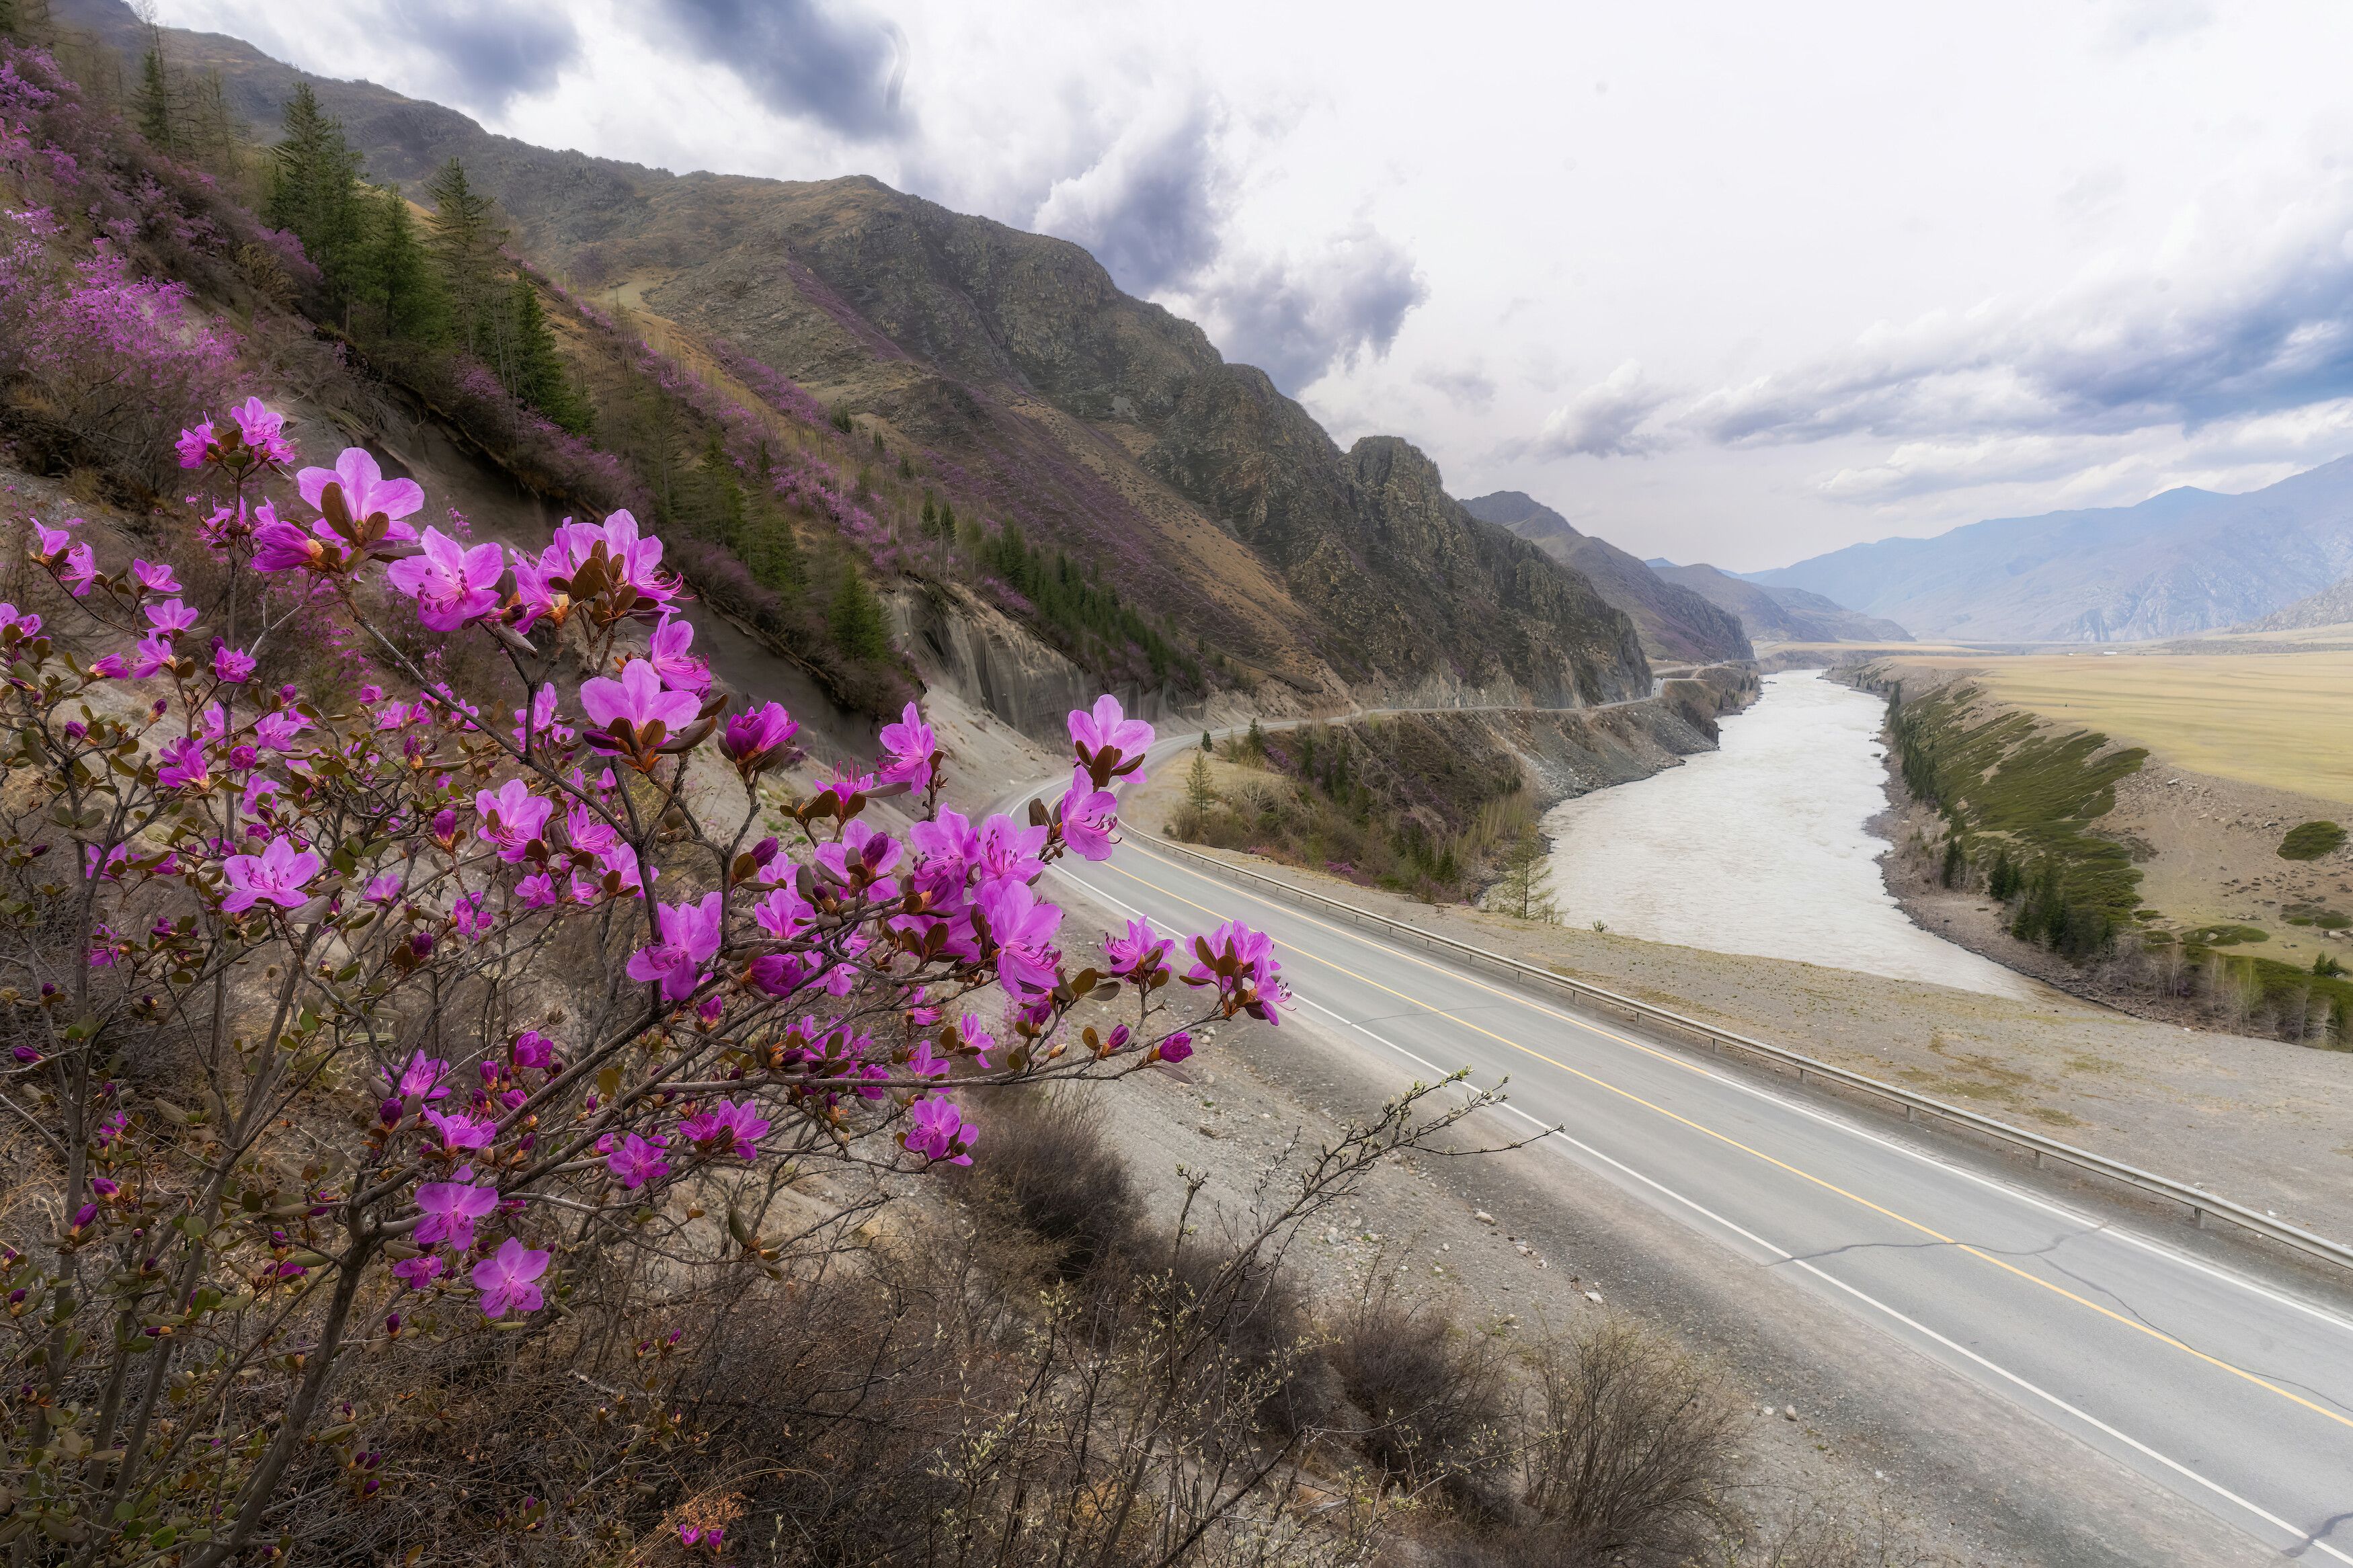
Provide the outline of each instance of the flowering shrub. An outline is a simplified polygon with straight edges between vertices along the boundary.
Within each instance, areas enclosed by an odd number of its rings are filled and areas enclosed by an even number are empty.
[[[7,230],[0,255],[0,379],[26,384],[36,413],[124,471],[153,480],[164,469],[182,410],[211,401],[225,385],[234,342],[186,312],[187,287],[138,275],[112,243],[101,240],[87,259],[62,268],[51,258],[50,243],[59,226],[47,209],[0,213]]]
[[[196,603],[167,566],[108,563],[73,527],[35,529],[29,554],[87,625],[67,629],[0,604],[9,789],[0,838],[5,1094],[43,1157],[0,1258],[10,1373],[0,1399],[0,1537],[81,1563],[216,1562],[268,1543],[290,1476],[328,1445],[358,1500],[379,1484],[338,1384],[356,1359],[436,1355],[476,1334],[550,1332],[576,1279],[634,1248],[670,1269],[730,1261],[776,1271],[780,1239],[761,1230],[777,1189],[821,1160],[918,1171],[986,1158],[987,1128],[966,1112],[973,1086],[1124,1074],[1184,1058],[1203,1022],[1246,1014],[1272,1022],[1285,992],[1267,940],[1235,923],[1177,944],[1136,921],[1092,965],[1072,959],[1039,879],[1060,856],[1113,853],[1117,779],[1135,777],[1154,734],[1107,697],[1071,718],[1073,772],[1058,805],[976,822],[941,804],[937,740],[913,704],[883,733],[884,757],[780,807],[787,833],[760,831],[797,727],[782,707],[716,694],[674,610],[681,585],[628,512],[563,525],[536,556],[417,527],[423,495],[355,449],[301,471],[275,415],[251,400],[182,435],[178,457],[220,488],[196,531],[227,563],[220,598]],[[256,657],[322,603],[397,676],[342,705],[252,683]],[[470,703],[403,651],[400,618],[494,648],[515,681],[512,700]],[[1082,999],[1123,1010],[1108,1033],[1069,1021]],[[298,584],[295,595],[236,595],[248,574]],[[902,831],[879,821],[885,800],[907,809]]]

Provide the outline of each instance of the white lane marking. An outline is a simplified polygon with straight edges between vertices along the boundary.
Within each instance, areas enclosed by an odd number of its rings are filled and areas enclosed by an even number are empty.
[[[2341,1563],[2353,1566],[2353,1557],[2241,1495],[2154,1448],[2017,1373],[1963,1345],[1806,1259],[1801,1258],[1672,1188],[1506,1102],[1497,1108],[1686,1207],[1750,1244],[1777,1262],[1792,1264],[1931,1341],[1961,1356],[2267,1523],[2293,1540],[2297,1548],[2316,1548]],[[1294,990],[1293,995],[1305,1005],[1422,1068],[1443,1078],[1445,1070],[1374,1031],[1310,1000]]]
[[[1705,1079],[1808,1119],[2076,1225],[2307,1317],[2352,1336],[2353,1320],[2282,1291],[2245,1275],[2199,1259],[2120,1223],[2076,1210],[2007,1182],[1967,1168],[1933,1152],[1897,1141],[1695,1059],[1686,1064]],[[1606,1030],[1576,1016],[1515,994],[1506,981],[1499,989],[1503,998],[1615,1044]],[[1330,926],[1322,928],[1380,953],[1384,945],[1352,927]],[[1145,857],[1219,889],[1228,888],[1199,871],[1157,857]],[[1242,889],[1244,895],[1268,907],[1294,914],[1298,911]],[[1444,971],[1452,969],[1434,957],[1413,956]],[[1467,975],[1475,984],[1490,984],[1481,976]],[[1079,883],[1092,892],[1092,883]]]

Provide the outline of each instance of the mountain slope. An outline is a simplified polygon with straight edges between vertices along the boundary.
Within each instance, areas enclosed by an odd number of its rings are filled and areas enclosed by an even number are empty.
[[[2353,575],[2257,621],[2232,629],[2242,631],[2281,631],[2353,624]]]
[[[1820,595],[1788,587],[1768,587],[1732,575],[1707,564],[1678,565],[1660,560],[1647,563],[1661,580],[1698,595],[1736,617],[1749,637],[1758,642],[1849,642],[1864,643],[1911,642],[1910,633],[1894,622],[1858,614]]]
[[[2259,490],[2232,497],[2182,487],[2128,508],[2096,509],[1978,522],[1930,539],[1888,540],[1853,546],[1781,569],[1749,574],[1757,584],[1808,589],[1874,615],[1893,616],[1917,632],[1974,640],[2102,641],[2183,636],[2253,620],[2326,588],[2353,572],[2353,458],[2338,460]]]
[[[1694,661],[1740,660],[1753,658],[1754,650],[1738,617],[1685,587],[1664,581],[1641,560],[1600,539],[1578,531],[1557,512],[1519,491],[1501,491],[1464,500],[1463,507],[1473,516],[1507,528],[1586,576],[1601,595],[1634,620],[1647,654],[1671,659]]]
[[[995,498],[990,521],[1019,503],[1031,534],[1100,571],[1128,600],[1173,615],[1247,685],[1269,677],[1301,700],[1599,702],[1645,693],[1650,678],[1633,625],[1581,576],[1448,498],[1429,459],[1399,440],[1375,437],[1346,453],[1255,369],[1226,364],[1198,327],[1122,292],[1080,247],[958,214],[861,177],[806,184],[667,173],[493,137],[463,115],[368,85],[311,79],[235,39],[168,30],[168,46],[188,65],[219,71],[232,105],[268,127],[297,81],[306,79],[367,160],[369,177],[410,187],[453,155],[514,221],[517,248],[593,300],[625,305],[707,340],[723,339],[871,425],[953,458],[966,492]],[[135,46],[137,19],[115,0],[58,0],[60,17]]]

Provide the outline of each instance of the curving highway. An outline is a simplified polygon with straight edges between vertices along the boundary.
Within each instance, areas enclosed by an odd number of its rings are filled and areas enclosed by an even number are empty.
[[[1511,984],[1258,893],[1159,853],[1139,837],[1106,863],[1065,862],[1057,871],[1108,913],[1148,915],[1163,931],[1199,931],[1236,917],[1273,935],[1301,1011],[1426,1080],[1467,1064],[1479,1083],[1512,1079],[1507,1115],[1556,1131],[1542,1145],[1596,1170],[1697,1231],[1785,1274],[1861,1328],[1893,1337],[1995,1392],[2026,1418],[2051,1423],[2292,1558],[2353,1566],[2353,1319],[2316,1294],[2186,1255],[2147,1226],[1960,1164],[1864,1113],[1810,1100]],[[1158,763],[1193,743],[1179,740],[1155,749]]]

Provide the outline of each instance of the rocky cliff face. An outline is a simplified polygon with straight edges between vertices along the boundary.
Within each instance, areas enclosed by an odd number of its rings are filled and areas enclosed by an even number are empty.
[[[1580,532],[1558,512],[1520,491],[1497,491],[1461,503],[1473,517],[1505,527],[1588,579],[1604,599],[1625,613],[1636,624],[1646,655],[1675,661],[1739,660],[1754,658],[1753,647],[1739,617],[1684,586],[1665,581],[1642,561],[1601,539]]]
[[[1086,561],[1130,602],[1153,605],[1272,710],[1435,699],[1598,703],[1645,693],[1650,675],[1632,624],[1576,572],[1467,513],[1444,492],[1435,468],[1403,441],[1377,438],[1346,453],[1258,371],[1225,364],[1198,327],[1124,293],[1081,247],[954,212],[860,177],[809,184],[661,172],[491,137],[467,117],[368,85],[313,79],[314,90],[367,158],[369,177],[414,185],[447,157],[459,156],[514,220],[519,248],[587,297],[643,310],[690,332],[730,341],[818,395],[962,466],[955,483],[992,521],[1018,516],[1030,537]],[[301,75],[232,38],[170,31],[169,45],[188,66],[218,70],[236,108],[268,127]],[[137,19],[117,0],[57,0],[61,17],[137,47]]]

